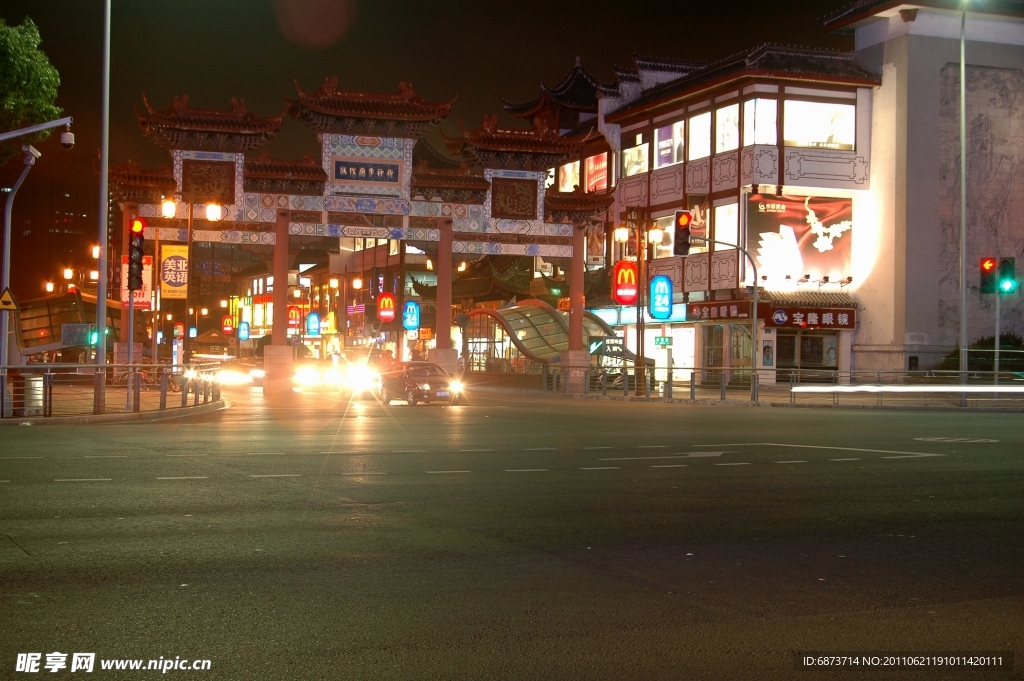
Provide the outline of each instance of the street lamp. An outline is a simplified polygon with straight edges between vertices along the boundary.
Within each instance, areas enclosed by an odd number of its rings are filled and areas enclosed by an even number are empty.
[[[68,281],[72,280],[74,276],[74,270],[71,268],[63,268],[63,278]]]
[[[164,199],[161,204],[161,214],[164,219],[171,219],[176,217],[177,207],[177,203],[172,199]]]
[[[646,371],[644,350],[645,330],[644,308],[647,284],[646,265],[648,243],[662,243],[665,231],[655,225],[645,229],[647,222],[645,209],[637,207],[627,207],[627,224],[621,225],[614,230],[614,240],[624,244],[629,241],[631,224],[636,232],[638,270],[636,308],[636,351],[634,363],[634,372],[637,395],[641,395],[641,384],[646,392]]]
[[[49,293],[53,293],[55,288],[53,282],[47,281],[44,286],[46,292]]]
[[[210,203],[205,206],[205,216],[208,221],[215,222],[222,219],[222,209],[218,204]]]
[[[223,298],[220,302],[220,307],[226,309],[228,306],[228,300],[224,299]]]
[[[100,248],[98,245],[94,245],[91,249],[91,254],[94,259],[98,259],[100,254]]]

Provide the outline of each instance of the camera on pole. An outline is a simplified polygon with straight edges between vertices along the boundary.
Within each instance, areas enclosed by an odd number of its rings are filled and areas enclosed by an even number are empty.
[[[143,289],[143,280],[144,232],[146,224],[144,219],[136,217],[131,221],[128,254],[128,290],[133,291]]]

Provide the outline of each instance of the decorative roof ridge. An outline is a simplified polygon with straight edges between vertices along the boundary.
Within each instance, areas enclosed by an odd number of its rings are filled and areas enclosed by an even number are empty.
[[[186,116],[211,117],[216,119],[255,123],[280,123],[283,118],[285,111],[275,116],[263,117],[248,109],[243,99],[234,97],[230,98],[231,110],[197,108],[189,105],[189,95],[185,94],[174,97],[174,101],[164,110],[157,109],[150,104],[147,95],[143,91],[142,98],[148,116],[167,117],[182,117]],[[137,107],[133,105],[138,117],[143,118]]]
[[[245,160],[246,165],[253,164],[275,164],[295,166],[309,166],[323,170],[320,162],[309,152],[305,152],[302,159],[282,159],[270,157],[266,151],[262,151],[258,157]]]
[[[632,57],[636,66],[638,68],[644,63],[666,67],[661,71],[670,71],[684,73],[688,73],[705,68],[709,65],[708,62],[693,62],[664,58],[641,55],[637,53],[633,53]]]
[[[458,93],[446,102],[428,102],[420,95],[416,93],[411,83],[400,81],[397,93],[364,92],[359,91],[337,90],[338,76],[325,78],[324,83],[315,91],[310,94],[303,90],[297,79],[293,79],[299,102],[320,98],[335,97],[367,102],[378,102],[403,103],[445,109],[445,115],[450,111],[451,105],[457,100]],[[286,100],[290,104],[296,104],[296,100]]]
[[[863,20],[876,16],[882,12],[908,4],[922,8],[957,11],[961,9],[962,0],[914,0],[910,2],[903,0],[855,0],[848,3],[845,7],[820,18],[823,25],[828,31],[842,31]],[[976,6],[970,10],[972,13],[1024,17],[1024,0],[988,0],[982,7]]]

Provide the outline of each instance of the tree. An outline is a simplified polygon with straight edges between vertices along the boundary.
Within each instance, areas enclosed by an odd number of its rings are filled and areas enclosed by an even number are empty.
[[[60,80],[59,74],[39,48],[41,37],[37,27],[28,17],[20,26],[10,26],[0,17],[0,133],[57,119],[63,110],[54,104]],[[0,163],[4,162],[24,144],[45,139],[49,134],[49,130],[38,134],[0,143]]]

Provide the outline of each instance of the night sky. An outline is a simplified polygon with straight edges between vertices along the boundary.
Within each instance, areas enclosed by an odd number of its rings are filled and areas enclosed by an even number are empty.
[[[612,81],[612,65],[630,66],[632,55],[712,61],[766,42],[805,46],[852,49],[852,37],[824,33],[820,19],[850,0],[780,0],[774,3],[727,0],[704,2],[501,0],[113,0],[111,75],[111,164],[133,159],[148,167],[169,163],[167,154],[142,136],[133,113],[144,91],[154,107],[166,108],[176,95],[189,94],[192,106],[227,109],[233,96],[240,98],[259,115],[280,114],[295,93],[293,78],[307,91],[316,89],[326,77],[338,76],[340,89],[395,92],[400,81],[410,82],[427,100],[438,101],[459,97],[441,129],[456,135],[459,119],[474,128],[485,114],[502,112],[499,98],[521,103],[537,97],[540,82],[555,85],[581,56],[583,66],[601,81]],[[16,219],[55,178],[99,191],[94,165],[99,145],[102,41],[102,3],[98,0],[0,0],[0,17],[17,26],[28,15],[39,25],[45,52],[62,77],[57,104],[75,119],[76,148],[69,153],[60,149],[56,134],[38,147],[44,154],[16,199]],[[262,149],[282,159],[318,152],[315,139],[301,123],[286,117],[282,131]]]

